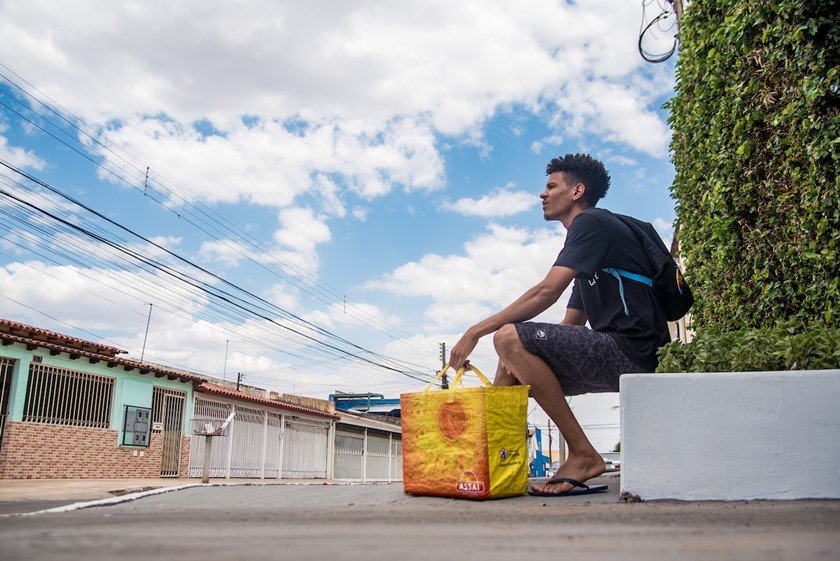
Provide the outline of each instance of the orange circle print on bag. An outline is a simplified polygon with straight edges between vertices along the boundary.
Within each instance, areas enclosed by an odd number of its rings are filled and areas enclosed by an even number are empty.
[[[438,425],[443,435],[452,440],[459,438],[466,431],[469,421],[469,416],[462,403],[456,401],[452,402],[447,402],[442,404],[438,412]]]

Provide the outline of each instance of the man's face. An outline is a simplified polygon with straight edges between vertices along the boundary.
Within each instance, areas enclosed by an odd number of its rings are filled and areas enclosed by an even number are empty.
[[[564,172],[556,172],[551,174],[547,177],[545,190],[541,193],[542,205],[545,220],[560,220],[570,212],[573,206],[575,191],[575,184],[568,181]]]

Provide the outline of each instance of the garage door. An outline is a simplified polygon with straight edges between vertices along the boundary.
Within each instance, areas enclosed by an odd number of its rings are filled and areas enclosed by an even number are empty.
[[[296,420],[287,420],[283,438],[283,455],[282,478],[327,478],[327,465],[329,424]]]

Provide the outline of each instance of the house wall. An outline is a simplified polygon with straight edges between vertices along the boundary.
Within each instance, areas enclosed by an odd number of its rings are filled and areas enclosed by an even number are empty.
[[[6,425],[0,456],[0,479],[38,479],[61,478],[97,479],[118,478],[160,478],[162,459],[163,437],[161,433],[152,433],[149,448],[118,447],[114,445],[117,434],[116,430],[72,427],[38,423],[10,422]],[[182,437],[180,460],[180,473],[185,476],[187,472],[190,442],[189,437]]]
[[[53,356],[45,349],[27,350],[24,344],[16,344],[0,347],[0,356],[16,360],[12,380],[8,415],[0,446],[0,478],[93,478],[160,477],[162,461],[162,433],[151,431],[150,447],[121,446],[126,405],[152,407],[153,386],[179,390],[186,393],[182,426],[182,441],[179,476],[186,476],[189,456],[189,421],[193,414],[193,395],[192,384],[155,377],[154,374],[142,375],[136,370],[127,371],[121,366],[109,368],[104,361],[93,364],[86,358],[72,359],[65,353]],[[114,378],[114,391],[109,429],[97,429],[40,423],[23,422],[24,408],[32,356],[40,356],[42,364]]]

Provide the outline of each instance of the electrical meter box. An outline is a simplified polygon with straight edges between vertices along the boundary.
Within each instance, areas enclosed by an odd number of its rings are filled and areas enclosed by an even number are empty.
[[[151,408],[126,405],[125,408],[125,419],[122,445],[148,447],[150,442],[151,422]]]

